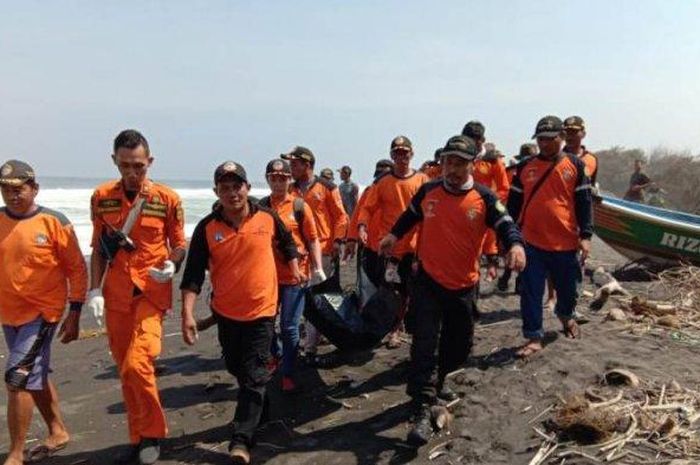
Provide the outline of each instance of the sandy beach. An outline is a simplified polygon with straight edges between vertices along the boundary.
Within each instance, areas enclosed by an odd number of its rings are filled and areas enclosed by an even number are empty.
[[[628,368],[644,379],[668,381],[694,387],[700,382],[697,366],[700,346],[672,339],[671,330],[637,335],[624,330],[622,323],[603,320],[605,311],[595,313],[588,310],[589,297],[582,299],[578,308],[590,321],[583,326],[583,339],[574,341],[563,338],[556,318],[549,314],[546,323],[548,345],[540,355],[527,362],[513,359],[513,348],[521,343],[518,301],[516,295],[494,293],[481,299],[482,320],[477,328],[472,360],[465,372],[452,378],[452,385],[462,399],[453,409],[456,418],[450,427],[417,452],[405,445],[408,415],[405,385],[409,343],[397,350],[377,349],[372,356],[359,356],[342,366],[328,370],[303,369],[299,377],[303,392],[289,397],[280,393],[278,377],[271,382],[272,420],[261,429],[253,463],[275,465],[288,464],[528,464],[542,442],[533,430],[531,421],[561,397],[589,386],[603,371],[615,367]],[[197,346],[187,347],[180,337],[179,296],[175,296],[176,308],[164,325],[163,352],[158,362],[160,391],[170,426],[170,436],[163,446],[162,464],[227,464],[229,423],[234,412],[236,388],[233,378],[224,371],[214,328],[201,334]],[[96,336],[65,346],[55,342],[53,355],[54,381],[58,388],[67,425],[72,433],[72,443],[60,455],[42,462],[50,465],[109,464],[126,442],[126,427],[120,387],[104,336]],[[591,264],[612,269],[624,263],[624,259],[596,239]],[[6,452],[9,439],[5,425],[6,395],[0,396],[0,460]],[[28,446],[34,445],[44,435],[41,418],[35,413]],[[643,294],[650,283],[628,283],[624,287]],[[94,327],[91,315],[83,314],[83,330]],[[354,271],[350,265],[344,269],[344,281],[349,284]],[[595,463],[587,459],[572,457],[566,464]],[[594,293],[595,285],[587,278],[584,289]],[[0,348],[0,362],[4,362],[7,352],[4,343]],[[204,315],[208,311],[200,301],[197,314]],[[617,463],[636,463],[632,457]]]

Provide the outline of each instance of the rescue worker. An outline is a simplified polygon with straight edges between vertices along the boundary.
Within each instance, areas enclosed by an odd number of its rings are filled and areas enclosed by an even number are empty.
[[[361,254],[358,254],[360,263],[365,274],[375,287],[379,286],[381,279],[381,267],[378,254],[377,254],[379,239],[377,231],[379,225],[380,215],[374,215],[370,220],[367,227],[369,240],[366,245],[360,245]],[[373,184],[366,187],[361,195],[356,208],[350,220],[344,257],[344,260],[349,260],[356,254],[358,235],[358,220],[361,207],[364,205],[373,186]],[[386,159],[382,159],[376,162],[373,178],[376,180],[381,176],[391,171],[393,167],[393,161]]]
[[[398,136],[391,141],[390,152],[394,165],[391,172],[380,177],[375,181],[364,205],[359,209],[358,224],[358,237],[363,247],[370,242],[368,226],[374,216],[378,214],[377,238],[382,238],[389,232],[394,223],[408,206],[412,197],[424,183],[428,182],[427,176],[411,168],[410,163],[414,155],[411,141],[406,136]],[[385,282],[395,284],[401,295],[405,306],[408,299],[408,293],[416,249],[416,234],[414,230],[405,236],[396,246],[384,262],[380,274]],[[389,336],[387,344],[389,348],[396,348],[400,345],[399,326]]]
[[[306,147],[296,146],[288,153],[282,155],[281,158],[289,161],[294,182],[291,189],[293,195],[303,198],[305,202],[311,209],[313,213],[321,246],[323,266],[323,278],[328,278],[321,282],[317,279],[311,281],[312,292],[337,292],[341,290],[340,284],[339,261],[341,247],[345,240],[348,223],[348,218],[343,206],[339,191],[336,185],[326,179],[314,175],[315,155]],[[306,336],[304,347],[307,362],[312,365],[318,362],[316,355],[318,343],[320,336],[311,323],[305,322]]]
[[[537,155],[538,151],[536,144],[529,143],[525,143],[520,146],[519,153],[513,156],[516,163],[510,165],[506,169],[509,185],[511,185],[519,163],[521,163],[529,158]],[[506,292],[509,288],[509,284],[512,274],[512,270],[506,267],[497,282],[497,289],[502,292]],[[554,298],[554,293],[552,288],[548,286],[549,294],[549,301]],[[519,281],[517,278],[516,283],[515,291],[518,295],[520,291]]]
[[[586,129],[584,120],[579,116],[569,116],[564,121],[564,129],[565,145],[563,151],[574,155],[578,157],[584,162],[586,169],[586,174],[590,180],[592,188],[595,188],[597,184],[598,164],[597,156],[586,149],[582,142],[586,135]]]
[[[280,371],[282,376],[282,392],[292,392],[296,390],[296,383],[294,377],[299,341],[299,324],[305,305],[306,283],[312,274],[312,269],[317,273],[322,273],[321,253],[316,226],[311,209],[301,198],[292,196],[289,191],[292,182],[290,165],[284,160],[275,159],[269,162],[266,168],[266,179],[271,191],[270,196],[260,199],[259,204],[274,211],[279,217],[292,236],[299,252],[299,263],[302,279],[298,279],[290,270],[286,260],[278,254],[275,255],[276,269],[279,287],[280,326],[281,342],[275,337],[273,343],[273,355],[281,359]]]
[[[427,161],[422,165],[420,171],[427,175],[430,180],[438,179],[442,174],[442,170],[440,165],[440,161],[442,148],[439,148],[435,151],[433,160]]]
[[[350,217],[352,216],[358,201],[359,193],[359,186],[351,179],[352,171],[350,166],[344,165],[339,171],[342,182],[338,185],[344,209],[347,215]]]
[[[508,181],[504,163],[499,162],[498,153],[492,144],[486,144],[485,137],[485,127],[480,121],[472,120],[465,124],[461,134],[468,137],[475,142],[478,151],[478,155],[474,164],[474,181],[492,190],[504,204],[506,201],[510,185]],[[487,276],[490,280],[497,278],[498,254],[498,245],[496,240],[495,231],[487,231],[483,246],[483,254],[486,258],[488,267]]]
[[[65,344],[78,339],[80,315],[87,288],[87,272],[86,265],[71,223],[64,215],[36,204],[35,199],[39,191],[34,171],[26,162],[10,159],[0,167],[0,187],[5,207],[0,210],[0,320],[8,349],[4,377],[7,394],[7,421],[10,440],[9,451],[3,465],[17,465],[46,458],[66,447],[70,437],[61,415],[57,390],[49,378],[52,339],[64,313],[67,300],[70,304],[70,309],[59,330],[58,337]],[[48,436],[37,446],[24,453],[25,443],[35,405],[47,425]]]
[[[192,346],[198,338],[196,322],[193,314],[197,296],[201,291],[207,269],[209,270],[212,289],[211,307],[217,322],[219,339],[227,371],[237,378],[239,390],[229,451],[232,462],[238,464],[249,464],[254,434],[267,409],[266,385],[271,376],[267,366],[273,334],[273,323],[278,304],[278,280],[275,262],[274,249],[278,250],[290,267],[288,276],[295,282],[303,282],[305,278],[299,269],[297,260],[298,254],[293,238],[275,212],[251,202],[247,197],[250,187],[245,169],[238,163],[227,161],[216,168],[214,176],[215,191],[218,201],[213,212],[200,221],[193,232],[184,274],[180,287],[182,291],[182,332],[184,341]]]
[[[104,312],[110,351],[119,372],[127,415],[130,446],[117,462],[132,463],[137,460],[143,464],[154,464],[160,456],[160,442],[167,434],[167,426],[156,383],[154,360],[161,353],[162,323],[164,313],[172,307],[172,279],[185,256],[184,216],[180,199],[177,193],[165,185],[151,181],[146,177],[153,160],[146,138],[138,131],[130,129],[119,132],[114,141],[112,158],[122,179],[107,182],[97,187],[92,196],[91,209],[93,226],[90,283],[87,306],[101,323]]]
[[[472,346],[474,327],[472,311],[476,296],[476,286],[479,280],[481,245],[487,230],[495,228],[507,251],[506,265],[519,270],[525,266],[525,254],[520,233],[496,195],[486,187],[474,182],[473,173],[478,150],[474,141],[462,134],[448,139],[442,154],[443,178],[422,186],[380,244],[380,254],[389,253],[402,237],[420,224],[418,243],[420,267],[413,285],[411,311],[416,319],[411,350],[410,370],[407,391],[412,398],[415,411],[412,428],[408,435],[408,443],[417,447],[427,443],[433,432],[429,407],[437,402],[436,396],[444,384],[446,375],[466,363]]]
[[[537,124],[534,136],[540,151],[539,155],[520,164],[511,187],[508,203],[508,209],[512,217],[518,219],[526,243],[527,266],[521,275],[521,307],[524,337],[528,340],[516,353],[521,357],[528,357],[543,349],[542,301],[546,277],[551,276],[557,297],[555,311],[561,322],[567,337],[576,338],[580,336],[580,329],[574,318],[577,297],[576,284],[581,271],[580,264],[588,257],[592,232],[591,210],[592,206],[590,180],[586,175],[584,162],[576,156],[562,152],[564,128],[561,120],[555,116],[545,116]]]

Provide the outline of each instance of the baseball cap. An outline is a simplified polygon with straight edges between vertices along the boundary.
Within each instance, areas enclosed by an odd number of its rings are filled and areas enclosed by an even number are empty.
[[[221,182],[225,178],[230,176],[247,184],[248,183],[246,171],[241,165],[236,163],[232,161],[226,161],[218,166],[215,171],[214,176],[214,184]]]
[[[565,119],[563,125],[564,123],[564,130],[568,129],[585,130],[585,123],[583,119],[579,116],[570,116]]]
[[[392,151],[400,149],[410,151],[412,150],[412,144],[410,140],[405,136],[401,135],[394,138],[391,143],[390,150]]]
[[[0,167],[0,184],[15,186],[19,186],[27,182],[35,180],[35,173],[31,166],[22,161],[16,160],[9,160]]]
[[[555,137],[561,134],[563,130],[563,124],[560,118],[552,115],[548,115],[540,119],[537,124],[535,132],[531,139],[534,139],[540,137]]]
[[[519,153],[513,157],[518,160],[522,160],[528,158],[532,156],[536,156],[537,152],[537,145],[529,143],[525,143],[520,146]]]
[[[376,162],[375,168],[374,177],[376,177],[387,169],[387,168],[392,169],[394,165],[393,161],[392,161],[388,159],[381,159]]]
[[[474,160],[478,154],[478,150],[475,141],[469,137],[462,135],[458,135],[450,138],[444,147],[441,154],[442,157],[453,155],[455,155],[470,161]]]
[[[436,149],[434,153],[434,161],[438,162],[440,160],[443,150],[442,146],[441,148]]]
[[[469,137],[475,140],[485,139],[485,127],[481,122],[476,120],[472,120],[467,123],[464,127],[462,131],[462,135]]]
[[[295,146],[290,152],[281,155],[281,159],[289,160],[298,159],[307,161],[311,163],[311,164],[315,164],[315,157],[309,148],[301,146]]]
[[[287,161],[280,159],[273,159],[267,164],[266,169],[266,175],[273,174],[281,174],[291,176],[291,169],[289,164]]]

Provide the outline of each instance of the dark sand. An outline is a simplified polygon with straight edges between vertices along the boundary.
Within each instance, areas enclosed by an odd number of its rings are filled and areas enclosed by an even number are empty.
[[[563,337],[557,319],[550,315],[546,320],[550,343],[539,356],[527,362],[513,360],[512,350],[521,343],[518,299],[512,294],[483,297],[480,307],[485,314],[477,330],[472,362],[464,374],[455,377],[452,384],[463,400],[453,409],[456,416],[449,433],[443,433],[417,452],[405,446],[408,414],[405,390],[408,344],[397,350],[377,349],[373,358],[361,357],[333,370],[304,369],[300,376],[303,392],[292,397],[280,394],[278,377],[271,384],[273,421],[262,429],[254,456],[255,464],[397,464],[410,463],[457,464],[527,464],[540,445],[528,422],[562,395],[584,389],[609,367],[627,367],[646,379],[673,380],[693,388],[700,380],[697,368],[700,347],[673,341],[669,334],[635,336],[620,330],[620,323],[603,322],[603,312],[591,314],[585,298],[579,307],[591,321],[583,327],[583,340],[572,341]],[[224,370],[214,328],[202,334],[196,347],[187,347],[180,338],[179,302],[165,324],[163,351],[158,363],[160,370],[159,384],[170,425],[170,437],[163,446],[163,464],[227,464],[228,421],[232,420],[237,386]],[[124,410],[118,379],[104,337],[95,337],[64,346],[56,342],[53,359],[54,379],[61,397],[61,406],[74,441],[60,455],[41,463],[68,465],[111,463],[127,439]],[[625,261],[602,243],[595,241],[593,263],[613,268]],[[9,439],[5,423],[6,395],[0,394],[0,460],[4,459]],[[35,414],[28,446],[35,445],[45,432],[39,414]],[[443,443],[448,453],[429,461],[429,451]],[[631,289],[643,292],[648,283],[625,283]],[[83,316],[85,329],[93,326],[91,315]],[[0,362],[4,363],[6,348],[0,345]],[[197,311],[203,316],[207,311],[201,303]],[[353,270],[347,267],[344,277],[351,278]],[[573,459],[566,464],[592,463]],[[587,278],[586,290],[596,290]]]

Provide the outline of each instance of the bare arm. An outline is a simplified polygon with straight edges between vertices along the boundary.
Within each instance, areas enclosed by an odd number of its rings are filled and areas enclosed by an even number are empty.
[[[105,272],[106,268],[106,261],[99,252],[100,251],[93,249],[90,260],[90,283],[89,290],[100,288],[102,282],[102,278]]]

